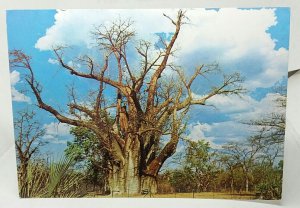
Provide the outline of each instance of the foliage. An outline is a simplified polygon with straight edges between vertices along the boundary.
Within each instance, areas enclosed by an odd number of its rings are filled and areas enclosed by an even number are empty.
[[[274,167],[270,166],[270,164],[260,164],[262,165],[256,167],[255,172],[255,176],[253,176],[257,179],[256,183],[257,184],[257,189],[260,193],[260,197],[267,200],[272,199],[279,199],[281,198],[282,184],[282,180],[283,168],[282,163],[283,165],[282,160],[278,163],[278,165]]]
[[[276,107],[276,111],[263,116],[261,118],[248,122],[249,125],[254,126],[258,128],[258,132],[254,137],[257,144],[258,140],[261,146],[254,169],[254,178],[258,178],[256,182],[258,191],[261,193],[261,198],[266,199],[280,199],[281,197],[282,184],[283,164],[283,148],[285,132],[286,120],[286,115],[285,113],[287,97],[287,84],[285,79],[280,82],[276,83],[273,88],[272,93],[276,94],[276,98],[273,101]]]
[[[172,171],[168,170],[167,169],[164,173],[158,176],[158,193],[160,194],[164,194],[173,193],[175,192],[174,187],[171,183],[170,180],[172,176]]]
[[[230,142],[220,150],[213,150],[207,141],[201,140],[194,142],[189,141],[186,146],[185,159],[181,166],[173,170],[169,170],[164,173],[162,178],[169,181],[175,192],[185,193],[196,192],[220,192],[229,192],[232,194],[253,193],[257,192],[260,199],[280,199],[282,186],[282,168],[283,164],[281,160],[277,166],[272,165],[278,158],[275,156],[270,164],[270,157],[265,155],[264,147],[259,141],[258,136],[247,140],[242,143]],[[164,180],[163,184],[168,184]]]
[[[191,192],[196,188],[195,184],[193,180],[191,169],[187,168],[183,168],[181,169],[177,169],[173,170],[170,180],[171,185],[174,187],[176,193],[177,192],[183,192],[181,193],[187,192]]]
[[[192,141],[188,141],[188,145],[186,150],[186,154],[185,163],[186,168],[189,168],[192,173],[193,178],[193,182],[197,185],[195,190],[200,191],[206,191],[214,189],[214,184],[213,184],[215,180],[217,171],[218,171],[216,166],[217,164],[216,156],[216,152],[212,150],[210,146],[209,142],[208,142],[204,140],[200,140],[196,142]]]
[[[196,142],[192,141],[187,141],[186,153],[185,157],[184,162],[181,168],[178,168],[173,171],[172,176],[170,181],[173,186],[177,192],[208,191],[214,190],[215,186],[214,185],[216,177],[218,170],[216,164],[216,152],[213,151],[210,146],[209,143],[204,140],[200,140]]]

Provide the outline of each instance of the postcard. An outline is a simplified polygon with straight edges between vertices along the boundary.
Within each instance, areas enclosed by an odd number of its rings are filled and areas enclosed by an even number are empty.
[[[234,199],[244,200],[255,199],[276,200],[281,198],[283,170],[283,149],[285,132],[290,13],[289,8],[222,8],[210,9],[113,9],[91,10],[7,10],[7,25],[12,98],[13,102],[15,141],[20,198],[72,197],[185,198]]]

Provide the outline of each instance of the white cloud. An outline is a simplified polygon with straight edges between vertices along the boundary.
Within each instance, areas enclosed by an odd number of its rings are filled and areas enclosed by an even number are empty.
[[[59,136],[64,136],[69,135],[70,130],[70,126],[66,124],[62,123],[54,122],[52,122],[48,124],[44,124],[44,128],[46,129],[46,134],[44,135]]]
[[[212,105],[216,107],[219,112],[224,113],[238,113],[248,111],[255,107],[255,104],[258,102],[249,96],[245,95],[238,96],[236,95],[225,96],[227,95],[216,95],[208,100],[207,103],[208,105]]]
[[[74,67],[80,68],[81,66],[81,64],[77,63],[72,62],[74,61],[69,61],[68,60],[67,65]]]
[[[186,136],[186,138],[193,141],[197,141],[203,139],[208,142],[209,142],[210,146],[215,149],[220,149],[224,143],[231,141],[239,141],[244,139],[251,135],[251,129],[249,129],[249,126],[235,121],[223,121],[225,122],[211,123],[213,124],[203,123],[190,124],[188,127],[188,132],[189,132]]]
[[[188,134],[185,136],[189,139],[196,141],[200,139],[204,139],[208,141],[213,148],[218,148],[225,142],[234,140],[236,141],[245,139],[249,136],[256,132],[258,127],[246,125],[242,122],[247,122],[261,118],[271,113],[280,111],[284,114],[285,109],[281,107],[278,107],[275,101],[280,96],[279,94],[269,93],[264,98],[259,101],[257,101],[250,97],[245,95],[240,98],[237,96],[216,96],[210,100],[210,104],[215,105],[220,113],[225,113],[229,118],[229,120],[220,122],[209,123],[201,123],[197,122],[188,125]]]
[[[47,29],[45,36],[40,38],[37,42],[35,46],[41,50],[51,50],[53,46],[58,45],[84,45],[90,47],[92,42],[91,37],[91,32],[95,26],[103,25],[107,25],[113,20],[119,17],[124,18],[129,18],[136,22],[135,23],[134,27],[140,35],[146,35],[151,37],[155,32],[161,32],[163,27],[163,31],[171,31],[172,27],[166,19],[162,18],[162,10],[91,10],[57,10],[55,17],[55,22],[53,26]],[[160,24],[153,24],[153,23],[160,18]],[[151,25],[151,27],[145,27],[145,25]],[[140,21],[141,17],[143,17],[143,22]]]
[[[247,78],[245,83],[248,88],[266,87],[271,85],[287,73],[288,50],[284,49],[274,50],[275,42],[267,32],[268,28],[277,24],[275,9],[245,10],[230,8],[223,8],[218,11],[212,10],[198,9],[188,10],[187,14],[191,23],[183,26],[177,41],[177,47],[181,48],[177,54],[178,60],[185,60],[190,65],[194,65],[198,62],[205,62],[218,61],[223,66],[233,67],[233,70],[240,70]],[[145,38],[152,41],[157,38],[153,33],[162,32],[170,33],[174,31],[173,26],[168,19],[163,17],[161,13],[165,13],[171,16],[176,16],[176,10],[72,10],[58,10],[55,16],[55,21],[54,25],[47,29],[46,34],[38,40],[35,46],[41,50],[50,50],[53,45],[62,44],[90,47],[92,42],[90,31],[96,26],[102,24],[107,25],[111,21],[119,17],[124,18],[131,18],[134,22],[134,27],[139,37]],[[191,59],[182,58],[191,55]],[[248,60],[249,56],[253,59]]]
[[[197,124],[192,124],[188,125],[188,134],[184,137],[187,139],[193,141],[205,140],[206,141],[212,146],[210,147],[214,147],[218,146],[213,142],[214,138],[212,137],[208,137],[206,134],[206,132],[209,132],[212,128],[209,124],[205,123],[201,124],[202,123],[195,123]]]
[[[207,102],[207,104],[215,106],[218,112],[228,114],[233,120],[243,121],[251,119],[255,119],[271,113],[281,111],[285,109],[278,106],[278,104],[274,101],[278,99],[280,95],[276,93],[268,93],[264,98],[259,101],[254,99],[248,95],[240,95],[242,96],[232,95],[227,96],[223,95],[217,95],[211,98]]]
[[[51,58],[49,58],[48,61],[50,64],[58,65],[59,64],[58,60]]]
[[[10,73],[11,85],[12,100],[18,102],[22,102],[31,103],[31,101],[30,97],[29,97],[22,93],[18,91],[15,87],[16,84],[19,83],[20,79],[20,73],[15,70]]]
[[[52,122],[48,124],[44,124],[45,134],[42,138],[49,142],[55,144],[66,144],[68,140],[70,133],[70,126],[66,124],[62,123],[54,122]]]
[[[198,140],[206,138],[205,137],[205,133],[203,132],[210,132],[212,128],[209,124],[203,123],[205,124],[197,123],[196,124],[192,124],[188,125],[188,129],[189,133],[187,136],[187,138],[193,140],[197,141]]]
[[[194,50],[200,47],[205,48],[223,48],[222,54],[219,54],[230,60],[239,58],[254,51],[261,50],[261,53],[268,53],[270,48],[273,49],[275,45],[274,41],[270,37],[265,31],[271,26],[276,24],[276,18],[274,13],[274,9],[250,10],[243,10],[231,8],[220,9],[219,12],[211,10],[207,11],[199,11],[195,10],[188,14],[191,19],[192,26],[184,29],[185,30],[189,30],[186,35],[182,35],[180,38],[185,45],[193,47]],[[188,50],[188,47],[184,47]]]
[[[238,113],[230,115],[235,119],[241,121],[246,121],[258,119],[275,112],[277,113],[282,112],[280,113],[285,113],[285,108],[279,106],[276,102],[276,101],[280,96],[279,94],[273,93],[268,93],[263,99],[259,101],[254,101],[256,100],[252,99],[251,104],[251,108],[250,108],[246,111],[242,113]]]
[[[257,87],[269,87],[284,76],[287,76],[288,66],[288,52],[285,48],[281,48],[278,50],[270,50],[269,53],[261,55],[263,62],[261,66],[256,66],[258,67],[262,67],[263,71],[262,69],[260,73],[253,72],[252,76],[251,74],[251,70],[249,70],[248,74],[245,76],[249,76],[253,78],[251,79],[247,79],[245,82],[245,86],[249,89],[254,89]],[[250,64],[255,65],[255,62]]]
[[[17,84],[19,82],[20,78],[20,73],[19,72],[14,70],[14,72],[13,70],[10,74],[11,84],[13,86]]]

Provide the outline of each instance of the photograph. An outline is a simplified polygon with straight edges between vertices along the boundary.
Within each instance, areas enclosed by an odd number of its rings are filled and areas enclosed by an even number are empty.
[[[279,200],[282,196],[282,186],[288,74],[288,62],[290,27],[290,9],[283,7],[259,8],[104,9],[11,10],[6,11],[9,62],[19,197],[24,198],[187,198],[253,200]]]

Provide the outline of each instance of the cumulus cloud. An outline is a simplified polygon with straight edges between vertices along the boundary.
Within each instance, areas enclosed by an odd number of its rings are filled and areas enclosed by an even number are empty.
[[[230,68],[230,70],[239,70],[247,77],[246,84],[248,88],[266,87],[271,85],[287,73],[287,61],[288,51],[283,48],[275,50],[275,42],[266,31],[272,26],[277,24],[275,9],[245,10],[230,8],[223,8],[218,11],[212,10],[198,9],[188,10],[187,14],[190,20],[190,24],[184,25],[178,38],[176,47],[181,49],[176,53],[179,61],[191,67],[199,62],[206,62],[217,61],[225,68]],[[46,34],[37,41],[35,47],[41,50],[50,50],[52,46],[57,44],[91,47],[91,32],[95,26],[102,24],[107,25],[113,20],[119,17],[123,19],[128,18],[134,21],[134,29],[136,30],[138,38],[147,39],[153,41],[159,39],[155,33],[164,32],[168,34],[174,31],[173,26],[168,19],[163,17],[161,13],[165,13],[171,16],[176,16],[176,10],[167,10],[62,10],[58,10],[55,16],[55,20],[54,25],[47,29]]]
[[[215,138],[207,135],[208,132],[211,132],[212,128],[212,126],[206,123],[201,123],[197,122],[199,123],[190,124],[188,125],[187,132],[188,132],[185,136],[186,139],[193,141],[205,140],[209,142],[212,148],[218,148],[218,146],[214,141]]]
[[[213,124],[203,123],[198,123],[190,124],[188,127],[188,133],[186,136],[186,138],[193,141],[197,141],[203,139],[208,142],[209,142],[212,148],[217,149],[221,148],[223,144],[229,141],[236,141],[241,140],[246,138],[250,135],[251,131],[249,129],[248,125],[243,124],[235,121],[223,121],[225,122],[211,123]]]
[[[282,95],[275,93],[268,93],[264,98],[259,101],[254,99],[248,95],[243,95],[239,96],[235,95],[226,96],[222,95],[217,95],[211,98],[207,103],[215,106],[220,113],[225,113],[231,117],[232,119],[242,121],[251,119],[255,119],[271,113],[281,111],[286,109],[280,108],[275,101]]]
[[[44,124],[45,134],[43,137],[43,138],[52,143],[55,143],[64,144],[68,141],[66,139],[69,135],[70,130],[70,126],[66,124],[62,123],[54,122],[52,122],[48,124]]]
[[[51,58],[49,58],[48,61],[50,64],[53,64],[56,65],[54,64],[58,65],[59,64],[58,60]]]
[[[115,20],[119,17],[123,19],[129,19],[129,18],[135,22],[134,27],[138,34],[144,38],[146,37],[149,38],[152,36],[154,37],[154,33],[158,32],[167,31],[171,31],[174,29],[172,27],[166,19],[162,18],[162,12],[171,11],[165,10],[119,10],[57,10],[55,17],[55,22],[53,26],[47,29],[46,35],[40,38],[36,43],[35,47],[41,50],[51,50],[53,45],[85,45],[86,47],[90,47],[92,42],[91,35],[91,31],[97,26],[102,25],[106,25],[110,24],[112,20]],[[153,23],[160,18],[160,24],[153,24]],[[145,25],[151,25],[151,27],[145,27]],[[142,16],[144,21],[140,21]]]
[[[14,70],[10,73],[11,85],[12,100],[18,102],[22,102],[31,103],[31,101],[30,97],[27,96],[19,91],[15,88],[16,84],[19,83],[20,79],[20,73]]]
[[[213,105],[219,112],[224,113],[239,113],[243,112],[248,111],[255,107],[254,104],[256,104],[256,101],[252,98],[251,97],[246,95],[242,96],[233,95],[229,96],[223,95],[216,95],[208,100],[207,104],[209,105]]]
[[[205,137],[205,133],[203,132],[209,132],[213,129],[212,128],[209,124],[203,123],[205,124],[202,124],[198,122],[199,123],[194,124],[190,124],[188,127],[188,131],[191,132],[187,135],[187,139],[188,138],[192,140],[197,140],[206,138]]]
[[[277,102],[275,101],[281,97],[282,96],[276,93],[268,93],[264,98],[259,101],[254,101],[256,100],[252,99],[251,104],[251,108],[250,108],[246,111],[242,113],[238,113],[234,114],[231,115],[232,118],[241,121],[254,120],[265,116],[275,112],[279,113],[283,113],[285,112],[285,108],[279,106]]]
[[[229,141],[233,141],[242,140],[248,137],[258,130],[255,126],[250,126],[243,123],[261,118],[274,112],[280,112],[284,113],[285,109],[281,107],[274,101],[278,99],[280,95],[275,93],[268,93],[264,98],[259,101],[254,99],[249,96],[245,95],[241,97],[235,96],[227,96],[219,95],[210,100],[209,103],[216,106],[219,113],[226,114],[229,118],[228,120],[220,122],[206,123],[201,123],[197,122],[189,124],[187,138],[193,140],[205,139],[210,143],[212,147],[216,148],[220,147],[222,143]]]
[[[74,67],[80,68],[81,66],[81,64],[77,63],[72,62],[74,61],[69,61],[68,60],[67,65]]]

